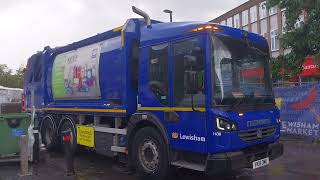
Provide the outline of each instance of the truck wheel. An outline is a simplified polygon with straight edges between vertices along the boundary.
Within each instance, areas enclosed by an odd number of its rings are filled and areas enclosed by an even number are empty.
[[[57,145],[55,135],[55,131],[56,131],[54,122],[49,119],[50,118],[46,118],[43,123],[41,127],[41,132],[40,130],[42,142],[46,147],[49,151],[54,151],[57,147]]]
[[[135,168],[139,175],[144,179],[150,179],[163,180],[168,176],[170,167],[168,160],[167,146],[164,141],[160,133],[153,128],[149,127],[146,127],[139,130],[136,134],[132,145],[133,157]]]
[[[71,120],[67,119],[69,120],[64,120],[63,124],[61,126],[60,131],[60,135],[61,137],[63,131],[71,131],[71,141],[70,139],[72,146],[74,152],[75,152],[77,148],[76,132],[75,128],[72,122],[71,121],[73,120]],[[62,137],[60,138],[61,140],[61,144],[63,144],[63,139]]]

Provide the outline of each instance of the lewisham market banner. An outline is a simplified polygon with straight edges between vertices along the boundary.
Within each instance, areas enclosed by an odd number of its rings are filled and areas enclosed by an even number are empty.
[[[320,138],[320,83],[317,84],[303,85],[304,86],[294,87],[274,88],[274,92],[276,99],[277,106],[280,108],[281,113],[282,127],[281,132],[287,134],[293,134],[312,137],[315,138]]]

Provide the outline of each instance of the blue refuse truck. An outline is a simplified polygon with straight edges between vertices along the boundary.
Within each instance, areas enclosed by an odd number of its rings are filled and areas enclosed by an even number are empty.
[[[143,17],[130,19],[122,26],[114,29],[62,47],[51,48],[47,47],[29,58],[25,74],[24,89],[24,107],[27,112],[35,109],[43,143],[50,149],[55,149],[61,142],[61,131],[71,130],[73,147],[84,146],[93,150],[97,153],[112,157],[126,157],[130,166],[143,176],[161,179],[167,176],[172,166],[206,172],[206,174],[223,174],[246,168],[258,168],[269,164],[269,161],[279,157],[283,152],[283,145],[278,141],[280,136],[280,121],[279,110],[276,106],[272,90],[269,50],[267,40],[259,35],[242,30],[207,22],[174,22],[166,23],[153,20],[143,11],[133,7],[133,11]]]

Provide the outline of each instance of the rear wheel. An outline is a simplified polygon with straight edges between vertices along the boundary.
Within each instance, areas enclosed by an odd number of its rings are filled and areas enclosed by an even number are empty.
[[[56,127],[54,123],[50,118],[45,118],[41,128],[41,136],[42,142],[46,147],[49,151],[54,151],[57,147],[57,142],[55,136]]]
[[[169,171],[170,166],[169,165],[167,148],[166,144],[163,139],[163,138],[159,132],[153,128],[149,127],[141,129],[136,133],[132,147],[134,164],[136,170],[141,177],[145,179],[151,179],[162,180],[168,177]]]

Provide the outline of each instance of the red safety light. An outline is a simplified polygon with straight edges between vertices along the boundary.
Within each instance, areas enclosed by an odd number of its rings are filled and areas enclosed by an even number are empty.
[[[63,141],[70,141],[71,140],[71,136],[69,135],[65,135],[67,136],[63,136]]]
[[[210,30],[215,31],[220,30],[220,27],[213,25],[205,25],[207,26],[203,26],[196,28],[192,29],[192,32],[197,32],[205,30]]]

